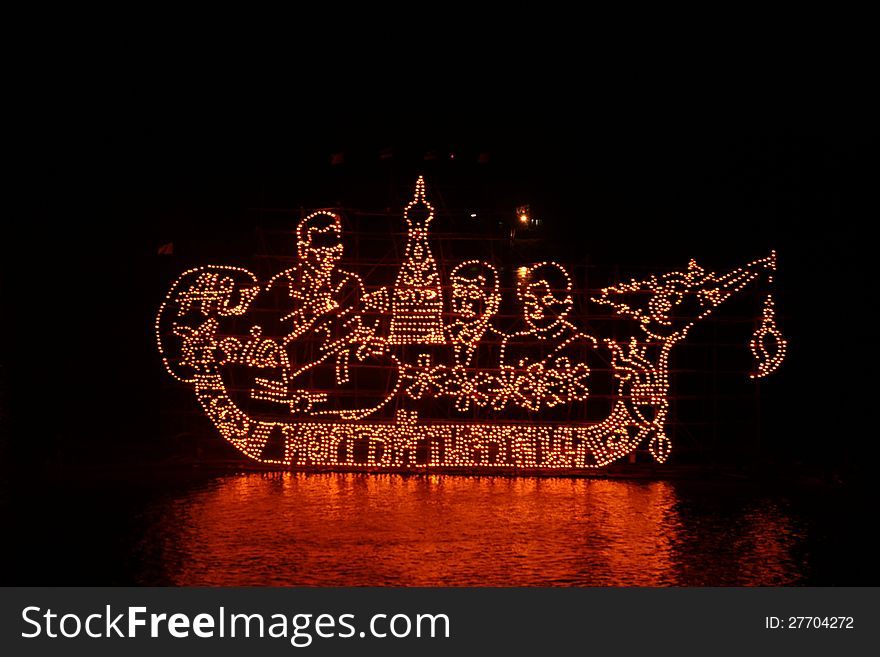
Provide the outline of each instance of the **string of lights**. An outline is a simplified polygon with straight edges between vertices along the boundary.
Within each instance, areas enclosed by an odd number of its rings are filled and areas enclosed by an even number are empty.
[[[344,270],[341,215],[324,209],[307,215],[296,228],[297,263],[261,285],[253,273],[238,267],[206,266],[188,270],[175,281],[160,308],[155,324],[158,347],[167,371],[179,381],[192,384],[202,408],[222,436],[243,453],[259,462],[295,467],[434,468],[506,468],[518,471],[597,469],[629,455],[644,444],[656,462],[666,462],[673,447],[665,431],[669,410],[671,349],[725,301],[761,279],[771,282],[776,266],[776,252],[722,275],[706,270],[691,259],[686,269],[603,288],[591,300],[609,309],[609,315],[634,320],[639,333],[624,340],[595,337],[581,330],[573,319],[574,289],[568,270],[549,260],[518,269],[515,292],[521,329],[500,333],[490,321],[498,315],[503,293],[496,268],[486,260],[465,260],[450,271],[446,310],[440,268],[431,251],[427,232],[435,211],[427,200],[424,179],[420,177],[403,215],[407,226],[406,250],[393,286],[367,292],[362,277]],[[763,377],[778,369],[785,356],[786,342],[776,325],[774,300],[768,293],[750,348],[758,365],[751,378]],[[609,374],[614,387],[597,395],[614,400],[606,417],[592,422],[541,418],[551,411],[586,407],[597,394],[595,383],[600,373]],[[424,415],[429,401],[448,400],[450,417]],[[242,390],[247,400],[277,409],[270,417],[242,404]],[[283,307],[257,308],[274,293]],[[248,376],[245,385],[231,383],[242,371]],[[364,382],[379,380],[378,394]],[[394,416],[377,414],[388,406]]]

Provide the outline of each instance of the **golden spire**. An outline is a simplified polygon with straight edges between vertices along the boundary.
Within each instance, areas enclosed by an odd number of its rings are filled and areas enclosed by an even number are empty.
[[[442,292],[436,263],[431,253],[427,235],[428,224],[433,217],[433,207],[426,201],[424,177],[418,176],[412,201],[405,207],[404,214],[408,227],[406,251],[392,293],[392,315],[389,340],[390,344],[440,344],[445,342],[442,319]]]
[[[434,207],[426,200],[424,176],[419,176],[416,182],[413,199],[404,209],[404,217],[407,222],[407,225],[419,229],[427,229],[427,226],[433,217]],[[413,210],[421,207],[425,208],[427,214],[423,221],[420,217],[415,219],[415,226],[412,216]]]

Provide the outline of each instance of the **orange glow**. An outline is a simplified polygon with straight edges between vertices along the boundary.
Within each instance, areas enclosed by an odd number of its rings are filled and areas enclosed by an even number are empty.
[[[207,266],[185,271],[172,286],[155,319],[157,340],[166,369],[179,381],[192,384],[204,411],[224,438],[254,460],[278,465],[359,468],[501,468],[520,472],[595,469],[623,458],[643,444],[660,464],[668,459],[672,446],[664,430],[669,404],[669,353],[693,326],[728,298],[776,270],[776,252],[723,275],[707,271],[691,259],[687,269],[603,289],[595,301],[639,323],[640,335],[621,341],[591,336],[575,325],[572,281],[565,267],[550,261],[516,269],[516,298],[522,313],[521,330],[502,335],[490,325],[501,304],[498,272],[490,262],[474,260],[459,263],[448,273],[451,315],[445,319],[440,270],[431,252],[427,233],[435,211],[427,200],[424,178],[420,177],[403,215],[408,229],[405,255],[393,285],[365,294],[362,278],[339,267],[342,250],[342,218],[324,209],[307,215],[296,228],[297,264],[261,285],[253,273],[237,267]],[[602,351],[614,377],[614,402],[607,417],[594,423],[541,422],[541,414],[553,408],[579,408],[590,402],[595,374],[581,356]],[[752,378],[765,376],[780,367],[787,345],[776,326],[773,299],[768,294],[760,326],[749,345],[759,365]],[[224,377],[234,370],[253,372],[247,398],[278,410],[270,413],[243,410]],[[273,333],[264,321],[239,330],[234,327],[265,315],[249,312],[256,302],[277,297],[289,312],[279,317]],[[501,346],[490,369],[476,369],[474,352],[491,335]],[[378,371],[389,372],[379,396],[362,395],[357,381]],[[423,411],[432,402],[448,400],[451,415],[437,421]],[[283,441],[283,453],[266,454],[269,439]],[[463,414],[478,411],[489,416],[482,422],[467,421]],[[533,413],[534,421],[510,421],[525,412]],[[398,410],[382,419],[376,413],[387,406]],[[319,390],[310,383],[322,377],[329,381]],[[528,208],[517,209],[528,220]]]
[[[593,479],[519,478],[402,477],[395,475],[253,473],[223,480],[168,510],[178,530],[171,544],[180,556],[163,562],[174,585],[253,585],[254,568],[242,568],[241,559],[256,554],[271,583],[282,585],[383,585],[432,586],[453,581],[459,585],[543,585],[572,578],[571,564],[549,551],[551,542],[542,537],[569,535],[573,550],[592,553],[586,576],[600,583],[640,586],[669,585],[677,576],[676,540],[683,528],[676,514],[676,492],[668,482],[636,484]],[[363,538],[379,534],[411,549],[391,550]],[[334,554],[342,548],[349,556],[348,569],[335,568]],[[595,545],[621,545],[620,549],[596,550]],[[436,504],[438,490],[449,503]],[[486,522],[501,513],[504,522]],[[271,522],[254,522],[254,518],[271,518]],[[287,548],[299,546],[293,556]]]
[[[724,499],[739,486],[693,488],[693,483],[562,477],[459,477],[446,475],[402,476],[394,474],[254,472],[214,478],[187,496],[169,495],[154,514],[163,520],[147,533],[154,560],[166,583],[179,586],[549,586],[639,586],[792,585],[805,583],[802,529],[790,510],[764,498],[757,500],[734,493],[737,503],[719,518],[711,505],[684,503],[707,491],[707,500]]]

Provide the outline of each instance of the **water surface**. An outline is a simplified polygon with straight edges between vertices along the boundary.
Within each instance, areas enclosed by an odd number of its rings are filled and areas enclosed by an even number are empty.
[[[601,479],[378,475],[251,472],[220,474],[188,472],[159,473],[149,471],[93,473],[74,482],[23,479],[8,498],[5,513],[10,530],[4,543],[5,583],[38,584],[464,586],[604,586],[868,584],[872,576],[861,568],[859,525],[833,491],[769,487],[746,481],[650,481]]]

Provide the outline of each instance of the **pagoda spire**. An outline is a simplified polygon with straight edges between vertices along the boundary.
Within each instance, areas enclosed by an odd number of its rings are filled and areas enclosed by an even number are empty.
[[[442,319],[442,294],[440,276],[427,239],[428,227],[434,215],[434,209],[426,199],[424,177],[418,176],[412,201],[404,208],[404,217],[407,224],[408,234],[404,260],[398,273],[392,295],[392,315],[389,341],[393,344],[441,344],[445,342]]]

